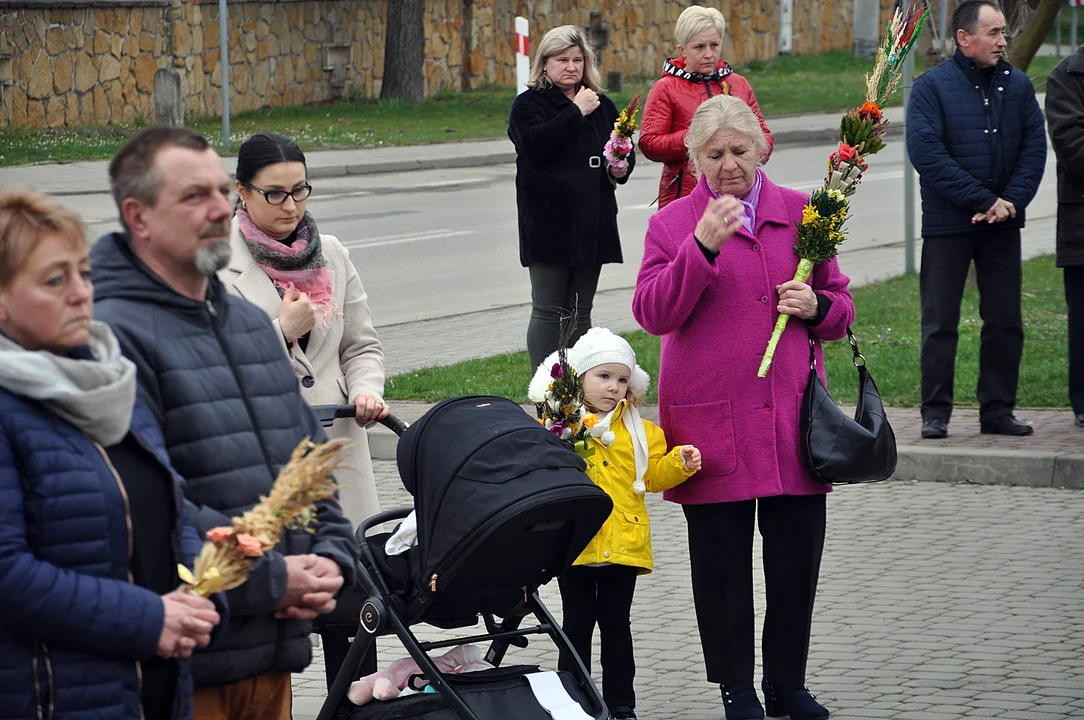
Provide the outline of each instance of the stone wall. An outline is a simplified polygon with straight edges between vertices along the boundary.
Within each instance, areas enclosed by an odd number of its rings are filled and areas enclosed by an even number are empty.
[[[153,79],[157,69],[171,69],[178,73],[188,115],[221,114],[222,64],[217,0],[0,0],[0,126],[52,126],[154,122]],[[332,100],[349,95],[369,98],[379,96],[383,71],[385,8],[387,0],[228,0],[230,112]],[[425,0],[426,93],[515,83],[514,17],[521,14],[529,19],[535,44],[549,28],[565,24],[592,25],[608,33],[608,43],[601,55],[601,69],[636,76],[656,77],[665,58],[674,55],[673,26],[688,0]],[[772,58],[778,53],[780,0],[723,0],[718,5],[729,21],[723,57],[733,63]],[[850,46],[853,3],[828,0],[794,0],[793,54],[812,54]],[[887,9],[893,0],[880,0]]]
[[[131,123],[140,117],[149,120],[153,115],[151,96],[155,71],[168,63],[168,34],[164,21],[167,8],[160,5],[148,7],[28,9],[0,8],[0,56],[10,55],[11,85],[0,85],[3,102],[0,125],[51,127],[81,124]]]
[[[600,15],[597,23],[608,32],[608,45],[601,54],[601,69],[631,76],[656,77],[664,60],[677,54],[673,36],[676,19],[691,2],[683,0],[428,0],[430,10],[426,28],[427,48],[427,79],[430,90],[446,88],[475,88],[486,84],[513,85],[516,81],[514,19],[519,14],[529,19],[533,48],[549,28],[567,24],[589,27],[594,11]],[[756,59],[769,59],[779,54],[780,0],[724,0],[717,4],[729,23],[723,49],[724,59],[734,64]],[[826,0],[794,0],[793,54],[817,54],[833,49],[850,48],[853,3]],[[459,34],[464,27],[460,42],[445,40]]]

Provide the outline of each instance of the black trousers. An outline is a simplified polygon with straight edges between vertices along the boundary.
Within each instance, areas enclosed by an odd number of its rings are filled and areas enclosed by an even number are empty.
[[[563,612],[562,628],[589,672],[591,671],[591,641],[596,623],[600,629],[603,696],[609,709],[635,707],[635,693],[634,688],[635,664],[630,617],[638,568],[621,565],[609,565],[600,567],[573,566],[559,579]],[[570,670],[572,663],[570,658],[563,656],[559,660],[559,669]]]
[[[532,289],[532,310],[527,333],[527,344],[532,372],[556,349],[562,316],[578,307],[578,322],[575,332],[569,342],[569,347],[591,327],[591,313],[602,266],[577,267],[543,264],[533,264],[529,267]]]
[[[754,514],[762,537],[763,562],[766,590],[766,608],[762,640],[762,654],[765,678],[783,691],[804,688],[813,609],[825,536],[826,495],[802,496],[780,496],[737,502],[684,506],[688,530],[694,601],[709,682],[730,686],[753,681],[754,669],[753,542]]]
[[[1022,268],[1020,230],[993,226],[967,234],[939,236],[924,239],[920,278],[922,322],[921,365],[922,419],[950,419],[954,397],[954,375],[962,297],[970,264],[974,260],[980,299],[979,311],[983,322],[980,339],[977,397],[980,407],[980,422],[990,422],[1012,413],[1015,406],[1024,338],[1021,311]]]
[[[1063,273],[1068,316],[1068,340],[1069,392],[1073,412],[1078,415],[1084,413],[1084,265],[1065,267]]]

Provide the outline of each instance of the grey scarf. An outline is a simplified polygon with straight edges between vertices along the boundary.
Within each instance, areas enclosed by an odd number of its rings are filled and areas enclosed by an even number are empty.
[[[133,363],[121,355],[117,339],[105,323],[94,321],[90,327],[89,347],[94,359],[80,359],[57,355],[46,351],[29,351],[5,336],[0,335],[0,387],[15,395],[38,401],[104,447],[115,445],[123,439],[130,427],[136,392],[136,369]]]

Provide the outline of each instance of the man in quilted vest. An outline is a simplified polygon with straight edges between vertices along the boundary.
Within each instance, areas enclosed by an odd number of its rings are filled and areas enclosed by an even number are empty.
[[[215,273],[229,260],[230,182],[218,156],[201,135],[186,129],[154,128],[137,133],[110,163],[111,186],[125,232],[103,236],[91,251],[96,315],[111,325],[125,353],[137,366],[140,395],[160,425],[171,461],[184,480],[187,515],[201,533],[226,524],[268,494],[279,471],[302,438],[325,439],[321,426],[300,394],[297,379],[265,312],[225,290]],[[201,720],[289,720],[291,715],[290,673],[299,672],[311,663],[311,620],[334,609],[336,592],[355,577],[356,550],[350,527],[335,500],[318,503],[314,526],[286,533],[281,543],[256,564],[248,582],[229,593],[229,626],[223,637],[193,659],[195,717]]]
[[[1004,60],[1006,19],[994,0],[966,0],[952,13],[956,54],[915,80],[906,121],[908,152],[921,180],[923,240],[920,287],[922,314],[921,374],[922,378],[922,438],[945,438],[954,400],[954,373],[962,295],[971,263],[975,264],[983,320],[977,393],[982,434],[1031,435],[1033,427],[1016,419],[1014,413],[1023,344],[1021,308],[1021,230],[1025,221],[1025,208],[1035,196],[1045,168],[1046,144],[1043,116],[1028,76]]]

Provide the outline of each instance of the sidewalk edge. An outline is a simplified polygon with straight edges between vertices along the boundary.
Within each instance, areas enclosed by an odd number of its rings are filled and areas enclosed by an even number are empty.
[[[1043,488],[1061,488],[1084,489],[1084,453],[1061,453],[1050,451],[1036,452],[957,448],[935,448],[911,445],[899,445],[897,470],[891,480],[962,483]],[[397,438],[393,433],[380,426],[369,430],[369,447],[373,460],[395,460]]]

